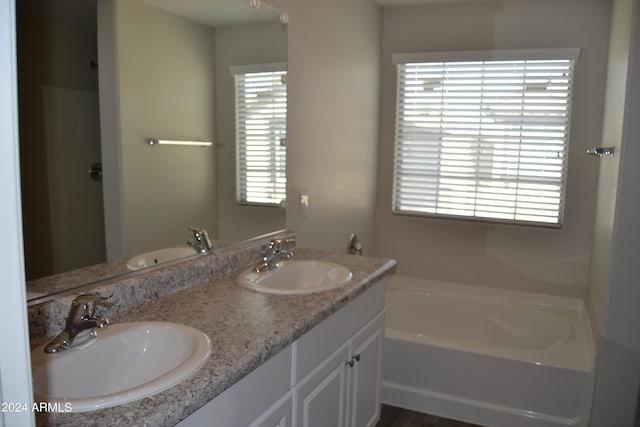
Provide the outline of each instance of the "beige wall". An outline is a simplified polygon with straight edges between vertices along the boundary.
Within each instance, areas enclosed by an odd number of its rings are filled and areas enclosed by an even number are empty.
[[[373,254],[374,242],[376,156],[379,82],[380,34],[380,9],[367,0],[280,0],[272,2],[290,14],[288,29],[288,88],[289,94],[288,109],[287,170],[288,187],[287,228],[297,231],[299,246],[342,252],[346,250],[349,233],[355,231],[360,235],[366,253]],[[299,193],[308,193],[310,205],[307,216],[299,215]]]
[[[418,277],[465,283],[579,296],[584,295],[587,284],[591,250],[598,162],[582,154],[588,148],[599,145],[600,140],[608,32],[609,2],[599,0],[569,1],[535,0],[473,3],[394,8],[384,11],[382,62],[382,104],[380,122],[380,138],[377,218],[376,225],[376,255],[398,259],[398,273]],[[397,52],[538,48],[579,47],[582,54],[576,66],[564,227],[560,230],[519,226],[485,224],[467,221],[398,216],[391,215],[391,195],[394,136],[395,71],[391,63],[390,54]]]
[[[219,234],[218,238],[223,241],[238,241],[269,232],[285,228],[285,209],[278,207],[273,207],[238,205],[236,201],[235,106],[234,80],[230,72],[230,66],[273,63],[286,63],[287,47],[287,27],[277,22],[219,27],[215,29],[216,51],[216,134],[216,142],[223,145],[216,148]]]
[[[601,164],[596,227],[594,259],[588,300],[599,334],[594,396],[590,426],[597,427],[640,425],[640,337],[638,333],[640,292],[639,279],[640,229],[637,223],[640,213],[640,200],[638,196],[640,149],[640,124],[638,120],[640,113],[640,3],[636,0],[614,0],[612,17],[608,85],[603,144],[614,145],[617,151],[615,157]]]
[[[589,284],[588,297],[595,331],[598,336],[603,328],[611,275],[611,254],[616,204],[621,144],[627,85],[627,77],[631,38],[632,0],[614,0],[612,10],[606,88],[605,108],[601,146],[613,146],[618,153],[612,157],[601,159],[597,188],[597,203],[594,232],[593,257]]]
[[[119,143],[120,179],[123,244],[123,256],[129,256],[152,249],[183,244],[189,236],[187,226],[205,227],[214,239],[217,233],[215,172],[215,148],[159,146],[150,147],[144,143],[147,137],[212,141],[214,136],[214,35],[211,29],[134,0],[115,0],[115,30],[116,74],[119,133]],[[105,172],[111,167],[105,157]],[[113,144],[118,141],[106,141],[103,134],[103,143]]]

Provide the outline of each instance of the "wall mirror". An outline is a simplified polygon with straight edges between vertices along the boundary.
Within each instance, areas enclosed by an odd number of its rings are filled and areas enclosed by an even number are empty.
[[[21,0],[17,5],[19,119],[24,243],[28,298],[35,298],[130,272],[126,264],[135,255],[164,248],[186,246],[190,226],[206,228],[214,245],[218,247],[284,228],[286,211],[279,205],[236,202],[236,168],[235,93],[234,78],[230,70],[249,66],[286,67],[286,18],[281,12],[258,0]],[[211,146],[147,145],[147,138],[212,142]]]

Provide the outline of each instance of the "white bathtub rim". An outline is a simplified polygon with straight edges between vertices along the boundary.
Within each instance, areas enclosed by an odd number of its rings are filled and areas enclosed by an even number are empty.
[[[569,309],[581,311],[586,311],[586,307],[585,303],[582,299],[578,298],[522,291],[502,288],[457,283],[437,280],[416,278],[394,274],[390,278],[387,290],[412,290],[417,292],[421,292],[443,294],[452,294],[468,296],[471,293],[474,297],[506,302],[517,302],[528,305]],[[425,289],[424,283],[428,283],[429,289]]]
[[[387,292],[416,292],[425,295],[445,295],[518,304],[529,307],[549,309],[554,312],[563,312],[572,326],[573,333],[578,335],[577,339],[556,346],[543,351],[514,349],[506,347],[479,346],[425,335],[408,333],[394,328],[388,324],[384,335],[389,338],[410,341],[416,343],[446,347],[470,353],[485,354],[502,358],[512,358],[538,365],[556,367],[592,373],[595,365],[595,349],[589,316],[583,301],[576,298],[555,296],[485,287],[419,279],[404,276],[392,275],[387,288]]]

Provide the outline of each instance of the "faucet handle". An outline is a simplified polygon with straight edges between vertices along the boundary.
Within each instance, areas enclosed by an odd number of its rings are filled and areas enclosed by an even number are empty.
[[[191,231],[196,239],[199,240],[201,239],[203,230],[198,228],[192,227],[188,227],[188,230]]]
[[[276,239],[273,239],[266,244],[264,248],[264,251],[272,254],[279,253],[290,250],[295,248],[296,242],[295,236],[294,237],[282,239],[280,238]]]
[[[87,319],[91,318],[95,318],[95,313],[96,305],[100,305],[108,307],[114,304],[109,301],[110,297],[104,297],[97,295],[84,294],[78,296],[74,299],[72,303],[71,312],[69,317],[70,319],[75,318],[75,314],[81,306],[83,311],[82,317]]]
[[[264,245],[262,249],[263,249],[263,253],[264,255],[273,253],[275,250],[276,246],[276,242],[275,240],[271,240]]]

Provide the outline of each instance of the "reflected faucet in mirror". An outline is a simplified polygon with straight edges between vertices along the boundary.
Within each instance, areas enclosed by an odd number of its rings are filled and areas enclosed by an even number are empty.
[[[99,305],[108,307],[112,305],[108,301],[110,297],[103,297],[96,295],[83,294],[75,298],[72,303],[65,327],[45,348],[45,353],[57,353],[85,342],[97,336],[97,329],[101,329],[109,324],[108,318],[96,315],[96,306]],[[75,341],[80,336],[81,340]],[[83,330],[88,332],[83,334]],[[82,311],[81,315],[78,314]]]
[[[213,250],[213,247],[207,232],[205,229],[200,229],[192,227],[189,227],[189,229],[193,234],[195,240],[188,240],[186,243],[194,249],[198,253],[205,253]]]

